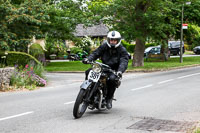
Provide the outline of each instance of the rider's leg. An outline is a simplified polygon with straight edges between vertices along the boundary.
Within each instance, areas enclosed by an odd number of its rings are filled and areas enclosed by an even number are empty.
[[[114,95],[115,89],[116,91],[117,84],[116,77],[117,79],[116,74],[115,76],[112,72],[109,76],[109,80],[107,82],[107,95],[106,99],[107,103],[107,108],[110,109],[112,108],[112,100]]]

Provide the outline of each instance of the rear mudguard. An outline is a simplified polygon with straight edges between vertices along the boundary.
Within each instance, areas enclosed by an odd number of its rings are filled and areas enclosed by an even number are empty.
[[[86,89],[85,90],[89,88],[89,86],[93,83],[91,82],[92,81],[86,80],[81,84],[80,88],[82,89]]]

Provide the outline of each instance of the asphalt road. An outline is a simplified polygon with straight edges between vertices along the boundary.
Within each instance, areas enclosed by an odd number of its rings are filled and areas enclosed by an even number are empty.
[[[84,73],[79,73],[75,74],[71,73],[48,73],[47,76],[49,80],[48,86],[33,91],[13,92],[0,93],[0,133],[150,133],[161,133],[184,132],[193,126],[195,126],[200,119],[200,81],[199,83],[200,75],[200,67],[196,67],[192,68],[188,68],[164,72],[144,73],[124,73],[122,84],[117,90],[115,94],[116,101],[113,102],[113,107],[111,110],[103,111],[93,111],[87,110],[83,117],[80,119],[74,119],[72,113],[73,105],[79,90],[79,87],[84,78]]]

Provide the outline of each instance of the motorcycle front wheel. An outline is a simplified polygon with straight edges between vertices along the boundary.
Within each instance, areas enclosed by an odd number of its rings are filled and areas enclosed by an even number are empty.
[[[87,104],[84,100],[85,94],[86,96],[86,91],[83,89],[81,89],[76,99],[73,110],[73,115],[76,119],[79,118],[84,114],[86,110],[88,105]]]

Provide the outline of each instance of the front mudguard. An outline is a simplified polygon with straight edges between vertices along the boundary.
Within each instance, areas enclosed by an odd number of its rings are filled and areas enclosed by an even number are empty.
[[[92,81],[86,80],[81,84],[80,88],[85,90],[89,88],[89,86],[93,83],[91,82]]]

